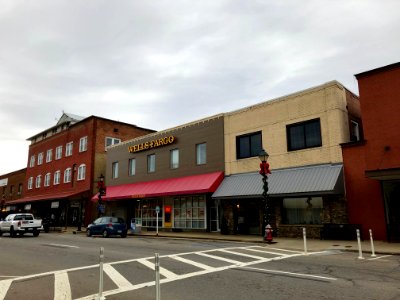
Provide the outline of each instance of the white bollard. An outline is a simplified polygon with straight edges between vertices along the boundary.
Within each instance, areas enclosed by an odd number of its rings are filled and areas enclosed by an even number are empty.
[[[361,243],[360,238],[360,233],[359,229],[356,229],[357,237],[359,252],[358,260],[359,259],[364,259],[362,255]]]
[[[303,232],[304,248],[304,254],[307,255],[308,255],[307,250],[306,234],[306,228],[303,228]]]
[[[104,252],[104,247],[100,247],[99,267],[100,272],[99,287],[99,292],[97,296],[96,295],[95,300],[104,300],[106,299],[103,295],[102,297],[103,289],[103,270]]]
[[[160,269],[159,254],[157,253],[155,253],[155,271],[156,279],[155,283],[156,291],[156,300],[160,300]]]
[[[376,257],[375,252],[373,238],[372,231],[370,228],[369,230],[371,245],[371,253],[372,251],[371,257]]]

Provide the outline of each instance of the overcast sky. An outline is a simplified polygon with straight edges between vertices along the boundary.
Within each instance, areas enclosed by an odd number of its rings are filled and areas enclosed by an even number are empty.
[[[223,0],[117,1],[0,0],[0,175],[27,167],[29,144],[26,139],[56,124],[63,111],[83,116],[94,115],[157,130],[162,130],[212,115],[233,110],[315,86],[336,79],[358,95],[358,88],[354,74],[400,61],[400,17],[400,0],[337,0],[227,1]]]

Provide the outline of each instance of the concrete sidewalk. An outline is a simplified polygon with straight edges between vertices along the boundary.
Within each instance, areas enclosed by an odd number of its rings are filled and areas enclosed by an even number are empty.
[[[220,241],[229,241],[249,243],[256,243],[263,244],[269,247],[282,248],[292,250],[304,251],[304,241],[302,237],[296,238],[274,238],[272,243],[268,243],[264,242],[261,236],[245,235],[223,235],[219,233],[193,232],[169,232],[159,231],[158,236],[155,231],[142,231],[141,233],[135,234],[128,232],[129,237],[167,238],[178,239],[198,239]],[[357,240],[352,241],[334,240],[330,240],[306,239],[307,251],[311,252],[328,250],[359,251]],[[373,241],[376,254],[400,255],[400,243],[390,243],[382,241]],[[370,240],[361,241],[361,250],[365,256],[370,256],[372,251],[371,242]],[[81,234],[85,234],[85,228],[81,228],[83,230],[79,232],[74,228],[69,227],[61,231],[68,233]]]

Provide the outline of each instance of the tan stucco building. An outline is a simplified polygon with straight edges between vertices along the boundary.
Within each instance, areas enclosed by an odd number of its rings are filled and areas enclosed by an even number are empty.
[[[357,97],[337,81],[333,81],[312,88],[225,114],[224,125],[225,160],[225,179],[217,191],[213,194],[213,198],[220,200],[223,208],[225,230],[230,233],[243,233],[260,234],[264,227],[263,220],[264,208],[262,202],[262,186],[258,154],[264,148],[268,153],[272,173],[269,177],[270,224],[275,228],[279,228],[279,234],[297,236],[299,227],[308,226],[313,236],[319,236],[324,223],[347,223],[342,174],[342,158],[341,143],[359,139],[361,132],[359,101]]]

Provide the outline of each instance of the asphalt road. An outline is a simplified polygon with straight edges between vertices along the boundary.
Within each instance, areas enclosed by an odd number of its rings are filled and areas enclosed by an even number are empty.
[[[355,252],[327,251],[305,255],[301,252],[288,249],[280,249],[277,245],[254,244],[214,241],[174,239],[142,237],[114,238],[89,237],[62,233],[42,234],[36,238],[29,236],[10,238],[5,235],[0,238],[0,300],[25,299],[94,299],[99,290],[99,257],[100,247],[104,247],[104,279],[103,296],[107,299],[155,299],[155,289],[154,254],[159,252],[161,268],[161,299],[364,299],[400,299],[400,256],[382,256],[360,260]]]

